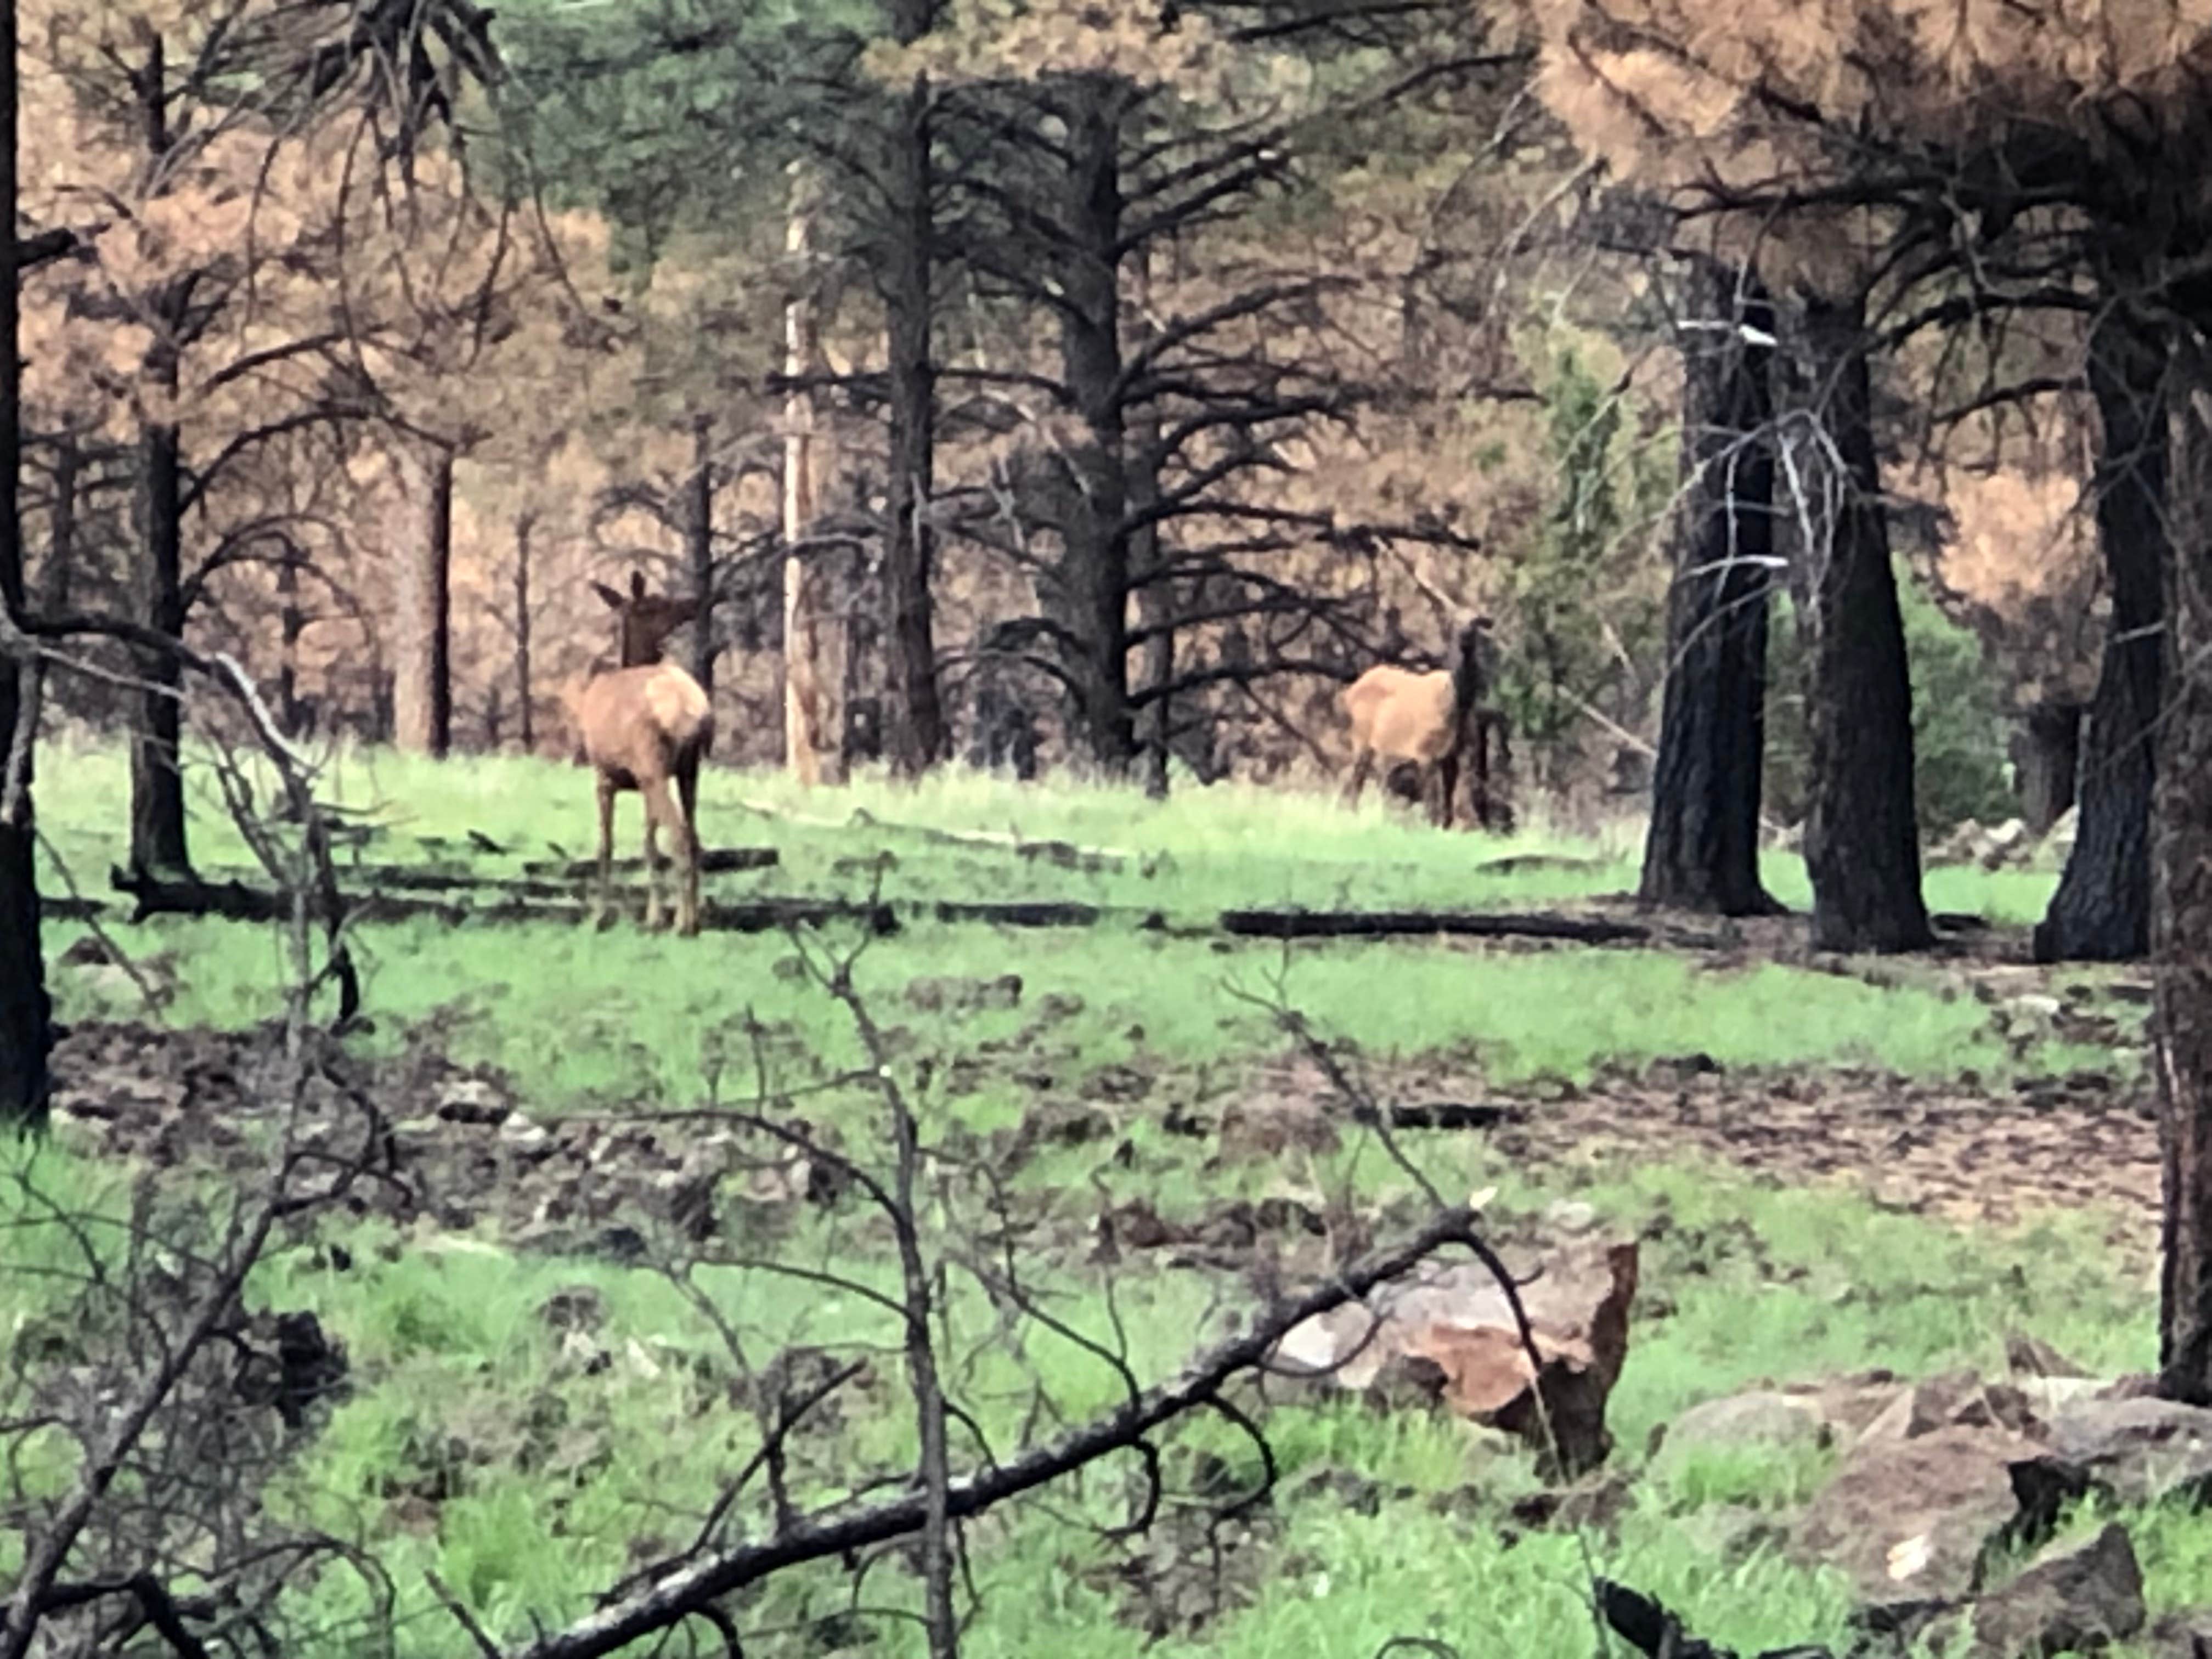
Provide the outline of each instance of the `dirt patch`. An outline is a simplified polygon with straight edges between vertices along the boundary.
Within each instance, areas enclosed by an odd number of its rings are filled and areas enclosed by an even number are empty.
[[[664,1228],[696,1239],[734,1212],[738,1224],[773,1224],[797,1203],[834,1196],[835,1175],[766,1133],[584,1117],[539,1121],[521,1112],[512,1081],[494,1068],[459,1066],[423,1047],[387,1061],[350,1060],[335,1074],[312,1078],[299,1093],[295,1145],[362,1170],[343,1203],[350,1213],[463,1230],[487,1221],[515,1244],[635,1257],[647,1247],[641,1229]],[[243,1186],[264,1179],[290,1107],[289,1077],[274,1033],[161,1030],[132,1024],[81,1024],[57,1048],[53,1120],[58,1138],[106,1158],[131,1158],[163,1168],[186,1162],[222,1171]]]
[[[1603,1073],[1589,1085],[1492,1090],[1474,1066],[1432,1060],[1372,1070],[1382,1103],[1486,1100],[1526,1103],[1524,1112],[1496,1115],[1489,1142],[1517,1164],[1582,1163],[1613,1157],[1668,1164],[1717,1159],[1785,1186],[1847,1182],[1882,1205],[1960,1224],[2020,1222],[2036,1211],[2106,1206],[2129,1218],[2156,1215],[2160,1200],[2154,1101],[2147,1084],[2130,1085],[2102,1074],[2033,1079],[2010,1088],[1981,1090],[1856,1070],[1790,1073],[1724,1069],[1703,1055],[1638,1068]],[[1331,1091],[1318,1068],[1301,1058],[1258,1067],[1224,1111],[1243,1120],[1279,1113],[1266,1102],[1328,1100]]]

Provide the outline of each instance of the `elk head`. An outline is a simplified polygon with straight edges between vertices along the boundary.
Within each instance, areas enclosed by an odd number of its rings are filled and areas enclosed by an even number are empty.
[[[678,599],[647,593],[643,573],[633,571],[628,596],[594,580],[590,586],[618,618],[618,666],[624,668],[647,665],[659,661],[665,641],[674,631],[696,619],[699,608],[696,599]]]

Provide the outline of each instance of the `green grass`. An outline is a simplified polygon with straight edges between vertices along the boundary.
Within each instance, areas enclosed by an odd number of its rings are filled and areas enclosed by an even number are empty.
[[[2051,1046],[2013,1059],[1975,1000],[1767,965],[1719,971],[1662,952],[1400,941],[1280,947],[1147,932],[1119,916],[1093,929],[1019,931],[915,922],[862,957],[856,981],[904,1056],[981,1062],[924,1097],[928,1132],[1002,1129],[1113,1066],[1141,1068],[1154,1093],[1116,1106],[1111,1140],[1043,1152],[1011,1183],[1040,1241],[1025,1263],[1073,1327],[1107,1340],[1115,1331],[1087,1242],[1099,1206],[1141,1197],[1180,1218],[1309,1182],[1383,1211],[1413,1188],[1367,1146],[1333,1155],[1221,1164],[1160,1123],[1188,1085],[1280,1053],[1280,1037],[1236,994],[1280,992],[1320,1030],[1383,1059],[1443,1053],[1493,1087],[1702,1051],[1731,1067],[1863,1066],[1937,1079],[2110,1060]],[[633,1565],[629,1540],[676,1547],[760,1432],[733,1398],[723,1334],[672,1279],[651,1271],[515,1252],[500,1239],[356,1223],[328,1228],[353,1265],[301,1246],[265,1263],[251,1291],[260,1305],[313,1309],[349,1347],[356,1389],[269,1498],[277,1513],[374,1549],[410,1621],[401,1649],[448,1647],[456,1633],[425,1586],[433,1568],[505,1639],[574,1614]],[[2107,1371],[2152,1359],[2151,1311],[2088,1214],[1968,1234],[1875,1208],[1845,1189],[1781,1190],[1708,1166],[1515,1167],[1476,1136],[1413,1137],[1420,1168],[1447,1194],[1491,1187],[1501,1231],[1571,1194],[1644,1237],[1644,1303],[1612,1413],[1617,1470],[1639,1473],[1650,1433],[1689,1405],[1750,1384],[1860,1370],[2001,1369],[2005,1334],[2025,1328]],[[1194,921],[1234,904],[1529,908],[1631,887],[1634,826],[1597,842],[1437,835],[1377,801],[1349,814],[1326,798],[1222,785],[1153,804],[1121,787],[1017,785],[962,772],[805,795],[780,778],[710,772],[702,795],[708,843],[777,846],[779,867],[714,881],[715,893],[864,894],[872,876],[843,861],[890,854],[888,897],[1067,897]],[[1309,1402],[1276,1407],[1267,1422],[1282,1480],[1249,1605],[1160,1653],[1335,1659],[1416,1634],[1476,1654],[1587,1651],[1581,1541],[1531,1532],[1504,1547],[1505,1504],[1534,1480],[1523,1455],[1452,1421]],[[691,941],[552,925],[451,928],[421,921],[362,931],[373,1047],[392,1051],[430,1024],[451,1057],[506,1067],[533,1112],[681,1106],[747,1093],[757,1020],[789,1084],[858,1060],[846,1014],[800,975],[783,938],[713,933]],[[1600,1569],[1679,1606],[1702,1635],[1744,1650],[1837,1638],[1848,1599],[1832,1579],[1761,1553],[1727,1566],[1704,1543],[1698,1518],[1784,1504],[1820,1477],[1821,1459],[1788,1450],[1715,1456],[1639,1489],[1614,1538],[1591,1541]],[[471,830],[509,848],[466,867],[507,874],[525,858],[589,851],[592,792],[580,771],[507,758],[425,763],[343,752],[326,780],[338,799],[385,828],[363,856],[377,861],[457,860]],[[970,1654],[1125,1655],[1143,1636],[1116,1620],[1095,1527],[1123,1515],[1129,1469],[1116,1464],[1041,1505],[976,1525],[975,1568],[988,1610],[964,1643]],[[867,1302],[732,1260],[691,1277],[755,1363],[793,1342],[874,1356],[831,1465],[794,1468],[805,1495],[913,1455],[894,1328]],[[1119,1379],[1076,1344],[1041,1333],[994,1346],[997,1313],[958,1273],[949,1321],[963,1392],[995,1446],[1012,1443],[1041,1396],[1063,1421],[1111,1405]],[[277,930],[172,918],[114,930],[134,953],[168,962],[173,1023],[238,1025],[267,1015],[287,971]],[[1249,1304],[1243,1282],[1135,1257],[1114,1272],[1115,1309],[1137,1375],[1159,1378]],[[126,780],[115,751],[52,746],[40,757],[40,821],[62,858],[95,893],[118,854]],[[20,1187],[0,1180],[0,1331],[64,1312],[72,1241]],[[780,1259],[891,1283],[881,1231],[811,1210],[777,1245]],[[2160,1606],[2203,1600],[2212,1525],[2161,1510],[2139,1536]],[[1121,869],[1088,873],[935,842],[885,823],[1067,840],[1132,854]],[[1954,870],[1929,875],[1929,903],[2019,921],[2040,913],[2050,876]],[[131,1176],[53,1147],[38,1154],[37,1181],[61,1208],[121,1214]],[[910,1006],[905,988],[920,975],[988,978],[1012,970],[1025,981],[1018,1008],[949,1013]],[[799,1573],[744,1606],[749,1627],[792,1626],[842,1605],[842,1581]],[[324,1637],[309,1659],[349,1653],[370,1588],[333,1571],[305,1592]],[[604,1366],[588,1365],[539,1315],[553,1291],[582,1284],[605,1298]],[[1171,1470],[1206,1451],[1249,1480],[1257,1462],[1231,1425],[1200,1416],[1163,1437]],[[210,874],[245,868],[245,848],[196,781],[195,854]],[[137,1012],[109,977],[56,970],[64,1019]],[[1346,1472],[1407,1495],[1369,1515],[1307,1483]],[[875,1157],[869,1105],[811,1102]],[[878,827],[824,829],[744,811],[744,799],[839,821],[864,810]],[[870,1603],[912,1609],[912,1581],[887,1566],[869,1579]],[[1531,851],[1589,861],[1501,876],[1481,861]],[[1807,903],[1802,863],[1767,859],[1777,896]],[[34,1447],[33,1480],[65,1479],[66,1448]],[[942,1246],[968,1249],[975,1217],[937,1217]],[[912,1649],[911,1628],[887,1624],[885,1648]],[[55,952],[84,930],[56,924]]]

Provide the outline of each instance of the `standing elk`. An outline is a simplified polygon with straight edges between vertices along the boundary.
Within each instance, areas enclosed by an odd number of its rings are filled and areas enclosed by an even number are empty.
[[[1475,817],[1487,827],[1494,816],[1489,792],[1488,735],[1502,717],[1481,705],[1490,687],[1483,658],[1489,642],[1490,617],[1477,617],[1460,630],[1449,669],[1419,672],[1386,664],[1370,668],[1338,696],[1349,725],[1356,757],[1346,793],[1347,805],[1355,805],[1375,760],[1413,762],[1435,785],[1432,819],[1440,828],[1451,828],[1462,755],[1473,744],[1476,791]]]
[[[696,679],[659,657],[666,637],[696,617],[696,602],[647,594],[642,574],[633,572],[628,597],[595,581],[591,586],[617,616],[619,664],[611,670],[597,664],[567,698],[584,757],[596,772],[599,845],[595,922],[603,927],[609,921],[615,797],[620,791],[636,790],[645,805],[644,860],[647,888],[647,928],[658,929],[663,918],[655,849],[657,830],[668,829],[682,874],[676,908],[677,932],[688,938],[699,931],[700,848],[696,823],[698,769],[712,743],[713,720],[709,700]]]

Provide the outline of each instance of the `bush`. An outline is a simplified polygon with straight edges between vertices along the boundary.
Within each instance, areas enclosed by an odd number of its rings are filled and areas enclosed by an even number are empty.
[[[1987,665],[1974,633],[1945,616],[1919,580],[1899,561],[1897,580],[1912,688],[1917,818],[1923,838],[1940,837],[1967,817],[1989,821],[2015,814],[2007,765],[2006,720],[1996,678]],[[1766,716],[1765,806],[1768,816],[1786,823],[1802,822],[1807,805],[1808,739],[1805,718],[1804,678],[1808,665],[1787,594],[1778,599],[1770,639]]]

